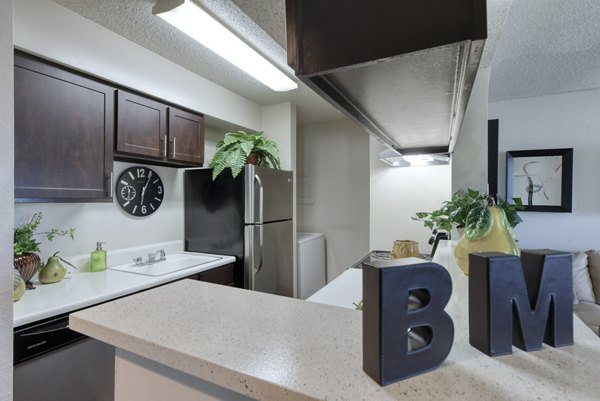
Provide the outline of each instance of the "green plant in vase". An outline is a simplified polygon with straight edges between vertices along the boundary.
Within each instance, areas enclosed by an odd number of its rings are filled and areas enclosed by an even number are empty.
[[[42,212],[38,212],[34,214],[29,222],[14,229],[14,266],[21,276],[27,285],[27,288],[34,288],[30,280],[40,267],[40,259],[39,255],[41,242],[36,239],[36,237],[43,236],[50,242],[58,236],[68,236],[72,239],[74,239],[75,228],[71,228],[64,230],[53,228],[47,231],[41,232],[37,232],[43,216]]]
[[[227,167],[231,167],[231,173],[234,178],[241,172],[245,164],[252,164],[280,169],[279,149],[275,142],[264,137],[262,132],[245,133],[245,131],[227,132],[222,140],[217,145],[217,150],[212,160],[208,166],[213,169],[212,177],[214,181],[222,171]]]
[[[510,203],[499,197],[497,204],[491,196],[469,188],[466,192],[455,192],[450,201],[445,201],[440,209],[430,212],[420,212],[412,219],[424,222],[425,226],[431,229],[440,229],[450,232],[453,227],[465,232],[458,242],[454,250],[454,255],[458,266],[465,274],[469,273],[468,255],[471,253],[493,251],[519,255],[520,251],[517,245],[515,235],[512,229],[522,221],[517,211],[525,209],[520,198],[513,198],[514,203]]]
[[[458,191],[453,194],[450,200],[443,202],[440,208],[431,212],[419,212],[411,219],[423,222],[425,227],[449,232],[456,227],[461,234],[467,223],[467,218],[469,214],[473,209],[481,206],[487,202],[489,195],[486,193],[471,189],[464,191]],[[498,196],[497,206],[503,209],[509,224],[513,228],[517,226],[522,220],[517,212],[524,209],[524,207],[520,198],[513,198],[514,203],[510,203]]]

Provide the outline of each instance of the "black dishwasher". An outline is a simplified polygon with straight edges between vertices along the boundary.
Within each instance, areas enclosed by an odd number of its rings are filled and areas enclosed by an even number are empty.
[[[38,322],[22,326],[14,329],[14,383],[13,396],[14,401],[42,400],[47,401],[114,401],[114,361],[115,351],[114,347],[70,330],[68,324],[68,313]]]

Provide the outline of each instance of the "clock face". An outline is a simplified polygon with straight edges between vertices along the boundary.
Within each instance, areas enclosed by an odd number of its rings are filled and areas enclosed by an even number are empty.
[[[136,166],[127,169],[121,174],[118,180],[116,188],[116,195],[118,203],[124,211],[134,216],[142,217],[151,215],[159,208],[162,203],[164,195],[164,187],[161,179],[157,173],[151,169],[143,166]]]

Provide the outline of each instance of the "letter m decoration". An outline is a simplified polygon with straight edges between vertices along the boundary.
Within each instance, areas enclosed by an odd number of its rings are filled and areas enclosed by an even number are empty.
[[[486,354],[492,356],[511,354],[513,345],[526,351],[539,350],[544,342],[554,348],[573,344],[572,268],[572,254],[548,250],[531,250],[522,252],[521,258],[511,255],[490,252],[469,254],[469,340],[471,345]]]

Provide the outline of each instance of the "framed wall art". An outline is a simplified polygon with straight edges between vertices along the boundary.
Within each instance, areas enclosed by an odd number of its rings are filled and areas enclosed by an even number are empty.
[[[526,211],[551,212],[572,212],[572,188],[573,148],[558,149],[508,151],[506,163],[506,199],[521,198]]]

